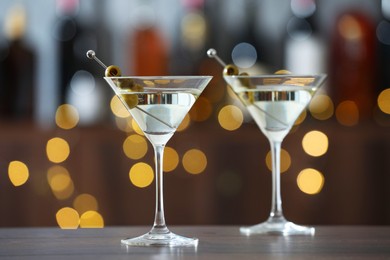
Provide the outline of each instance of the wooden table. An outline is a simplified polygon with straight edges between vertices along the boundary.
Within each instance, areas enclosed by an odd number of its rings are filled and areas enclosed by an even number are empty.
[[[139,235],[148,231],[148,227],[108,227],[101,229],[60,230],[59,228],[0,228],[0,259],[91,259],[95,260],[104,259],[237,259],[352,259],[390,259],[390,226],[322,226],[316,227],[316,234],[312,236],[300,236],[288,237],[268,235],[262,235],[247,237],[240,234],[237,226],[194,226],[190,227],[174,226],[170,230],[182,235],[199,237],[200,241],[197,248],[158,248],[128,247],[120,245],[120,238]]]

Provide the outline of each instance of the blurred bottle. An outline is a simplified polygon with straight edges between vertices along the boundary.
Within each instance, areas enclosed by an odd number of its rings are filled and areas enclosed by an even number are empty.
[[[103,4],[101,1],[95,2],[96,9],[94,14],[90,16],[82,23],[82,16],[80,15],[81,3],[79,0],[57,0],[56,4],[58,19],[54,28],[54,37],[58,43],[59,85],[60,91],[59,104],[69,103],[77,108],[79,116],[79,124],[84,125],[88,125],[93,124],[101,120],[104,116],[103,111],[105,95],[104,90],[107,89],[96,85],[101,84],[101,79],[104,74],[104,70],[97,65],[86,58],[86,52],[90,49],[95,50],[101,59],[103,57],[99,51],[98,32],[104,33],[104,27],[99,22],[91,18],[102,19],[99,7]],[[94,29],[95,25],[98,29]]]
[[[157,24],[157,11],[150,1],[139,2],[139,6],[132,12],[132,24],[134,29],[133,33],[129,35],[128,50],[127,52],[128,56],[127,61],[132,63],[133,70],[132,74],[139,76],[166,75],[168,74],[168,49],[167,44]]]
[[[244,24],[239,29],[234,38],[233,45],[230,50],[230,55],[233,62],[242,70],[247,71],[251,74],[264,74],[268,70],[267,66],[273,64],[277,63],[278,57],[270,57],[267,53],[268,49],[264,40],[264,34],[258,29],[258,12],[261,7],[259,1],[253,0],[245,1],[241,11],[244,15],[241,22]]]
[[[291,0],[291,10],[294,16],[288,21],[287,28],[287,37],[285,41],[285,63],[286,69],[291,71],[292,73],[301,74],[305,74],[324,73],[326,69],[325,54],[325,47],[321,38],[320,37],[316,23],[316,2],[313,0]]]
[[[377,92],[378,95],[384,89],[390,88],[390,0],[382,0],[381,5],[382,14],[382,18],[376,28],[378,43],[378,49],[379,65],[378,72],[380,76],[380,81],[378,85]]]
[[[356,105],[359,118],[368,118],[372,116],[373,108],[375,101],[375,90],[377,83],[377,76],[376,41],[374,23],[366,14],[358,11],[349,11],[343,13],[337,18],[333,32],[331,43],[329,70],[329,85],[331,89],[331,93],[336,106],[344,101],[351,101]]]
[[[5,45],[0,51],[0,117],[8,119],[32,119],[34,110],[35,73],[35,66],[36,58],[34,50],[27,46],[23,39],[25,32],[27,19],[24,7],[20,5],[16,5],[9,10],[6,16],[5,23],[5,30],[6,40]]]
[[[206,45],[208,38],[208,24],[204,12],[204,0],[181,0],[182,14],[180,18],[179,28],[176,30],[177,34],[176,34],[172,48],[172,57],[171,70],[176,74],[187,74],[185,75],[197,74],[199,65],[206,56]]]

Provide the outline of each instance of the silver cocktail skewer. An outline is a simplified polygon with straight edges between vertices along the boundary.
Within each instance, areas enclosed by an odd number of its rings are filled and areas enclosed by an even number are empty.
[[[207,51],[207,55],[211,58],[213,58],[217,60],[219,64],[223,66],[224,68],[226,65],[226,63],[217,55],[217,51],[215,49],[211,48]],[[289,125],[279,119],[268,113],[266,111],[255,105],[253,106],[262,112],[269,117],[282,124],[288,127]]]
[[[100,59],[96,57],[95,51],[91,50],[88,50],[86,54],[87,58],[95,60],[95,61],[105,69],[107,69],[107,67]],[[177,129],[169,124],[158,118],[152,114],[146,111],[138,106],[136,106],[134,107],[146,114],[158,121],[167,126],[173,129]]]
[[[217,51],[215,49],[211,48],[207,51],[207,55],[211,58],[215,58],[224,68],[226,66],[226,62],[225,64],[222,59],[217,55]]]

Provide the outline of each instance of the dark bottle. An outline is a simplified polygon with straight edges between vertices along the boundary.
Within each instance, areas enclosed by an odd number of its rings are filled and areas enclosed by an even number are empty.
[[[390,88],[390,0],[382,0],[381,8],[382,12],[382,18],[378,24],[376,29],[378,42],[378,52],[379,66],[378,70],[380,83],[379,81],[376,95],[385,89]]]
[[[25,9],[21,6],[14,6],[8,13],[6,19],[6,30],[5,34],[7,38],[5,45],[0,51],[0,116],[5,119],[32,119],[34,110],[35,59],[36,60],[34,51],[22,40],[25,32],[26,18]]]
[[[57,0],[57,11],[59,16],[56,24],[54,28],[54,37],[57,41],[58,51],[58,66],[59,100],[60,104],[68,103],[74,106],[78,110],[79,118],[79,125],[92,125],[97,123],[104,119],[108,115],[104,109],[107,105],[101,105],[108,102],[107,88],[100,85],[105,85],[103,78],[104,74],[104,70],[94,62],[92,62],[86,58],[86,52],[91,49],[96,51],[101,59],[105,60],[108,48],[109,38],[102,20],[104,19],[102,13],[104,9],[103,1],[89,2],[82,2],[78,0]],[[103,34],[105,38],[101,38]]]
[[[206,56],[206,44],[208,37],[208,22],[206,19],[204,7],[204,0],[182,0],[181,3],[182,12],[179,18],[180,22],[178,26],[172,48],[172,63],[170,68],[174,74],[184,74],[186,75],[197,74],[199,65]]]
[[[57,7],[58,19],[54,28],[54,37],[57,42],[58,46],[59,85],[60,103],[66,103],[72,78],[77,71],[84,70],[97,74],[97,67],[86,59],[85,54],[89,49],[93,49],[97,51],[98,41],[95,30],[86,23],[82,24],[79,18],[80,8],[80,4],[79,0],[57,0]]]

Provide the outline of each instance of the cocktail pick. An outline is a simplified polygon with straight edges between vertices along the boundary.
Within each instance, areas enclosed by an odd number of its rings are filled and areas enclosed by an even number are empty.
[[[105,69],[107,69],[107,67],[101,60],[96,57],[95,51],[91,50],[90,50],[88,51],[87,51],[86,55],[89,59],[93,59],[94,60]]]
[[[225,61],[224,63],[223,60],[217,55],[217,51],[215,49],[211,48],[207,51],[207,55],[211,58],[215,58],[224,68],[226,65]]]
[[[91,50],[88,50],[86,54],[87,58],[95,60],[97,63],[105,69],[109,68],[96,56],[96,55],[95,51]],[[167,126],[173,129],[175,129],[175,127],[174,127],[169,124],[158,118],[152,114],[146,111],[138,106],[136,106],[134,107],[146,114],[158,121]]]

